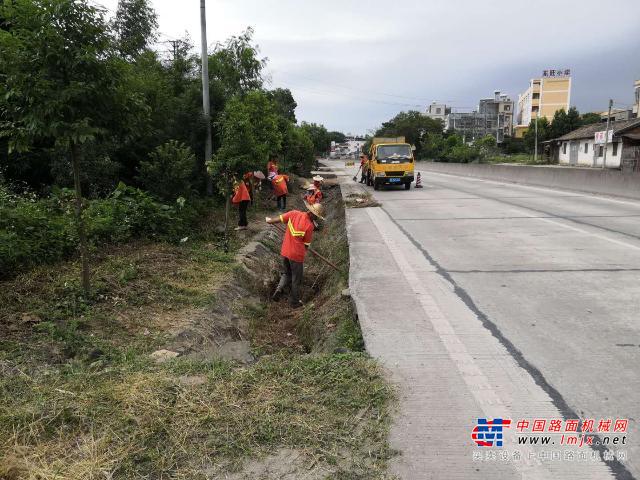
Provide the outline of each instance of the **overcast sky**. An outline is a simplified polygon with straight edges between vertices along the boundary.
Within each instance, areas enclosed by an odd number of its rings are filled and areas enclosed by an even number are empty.
[[[409,0],[383,1],[328,0],[316,1],[292,0],[207,0],[208,41],[211,46],[252,26],[262,55],[267,58],[272,87],[290,87],[298,104],[297,119],[322,123],[329,129],[364,134],[403,109],[424,109],[434,99],[459,108],[474,108],[480,98],[492,96],[494,90],[501,90],[514,98],[528,86],[529,79],[540,75],[543,69],[571,68],[573,80],[571,101],[581,112],[606,109],[608,99],[613,98],[617,107],[630,106],[633,100],[633,81],[640,78],[640,0]],[[162,40],[182,37],[187,31],[196,45],[200,43],[199,0],[151,0],[158,15]],[[95,0],[112,11],[118,0]],[[534,12],[538,9],[549,13],[545,16]]]

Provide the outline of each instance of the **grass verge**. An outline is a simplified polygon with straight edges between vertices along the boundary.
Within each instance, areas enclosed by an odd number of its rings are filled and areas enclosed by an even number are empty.
[[[201,361],[181,357],[163,364],[153,363],[148,354],[166,343],[173,328],[196,310],[203,314],[227,298],[216,289],[239,271],[234,251],[250,238],[235,237],[230,254],[222,253],[218,239],[205,237],[179,245],[139,242],[112,248],[93,260],[95,298],[90,302],[82,302],[74,261],[35,269],[0,286],[0,479],[31,479],[161,478],[194,479],[226,478],[228,472],[244,472],[248,458],[257,461],[285,449],[294,449],[303,460],[298,467],[307,474],[321,465],[323,473],[307,478],[383,479],[390,454],[386,441],[389,419],[388,406],[392,393],[375,362],[362,353],[362,339],[350,300],[339,293],[347,286],[348,251],[341,207],[335,207],[313,243],[346,270],[336,273],[316,260],[310,260],[305,273],[306,308],[280,316],[272,303],[253,306],[254,327],[249,339],[260,357],[251,366],[222,360]],[[240,478],[281,478],[279,471],[253,471]]]

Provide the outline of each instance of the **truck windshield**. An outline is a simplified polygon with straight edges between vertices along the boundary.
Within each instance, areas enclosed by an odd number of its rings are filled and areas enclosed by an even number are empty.
[[[403,163],[412,158],[410,145],[384,145],[377,148],[377,161],[380,163]]]

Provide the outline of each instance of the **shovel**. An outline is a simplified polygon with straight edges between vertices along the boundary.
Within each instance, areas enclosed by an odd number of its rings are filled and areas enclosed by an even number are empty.
[[[360,165],[356,173],[353,178],[353,181],[357,181],[357,176],[360,171],[362,167],[362,165]]]

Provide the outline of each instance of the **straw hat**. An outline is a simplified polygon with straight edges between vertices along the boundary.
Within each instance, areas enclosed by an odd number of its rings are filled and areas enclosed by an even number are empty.
[[[303,187],[304,190],[315,190],[316,188],[316,186],[310,183],[306,183]]]
[[[306,202],[304,202],[306,208],[317,217],[323,220],[325,219],[324,216],[324,207],[319,203],[310,204]]]
[[[321,182],[325,179],[322,176],[318,175],[317,175],[312,178],[315,181]]]

